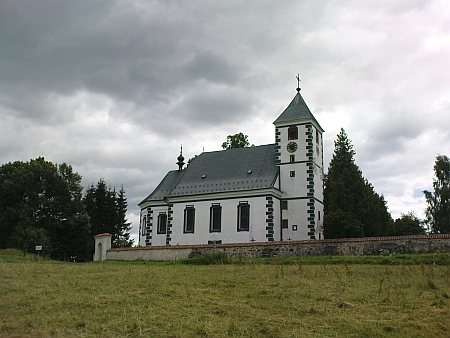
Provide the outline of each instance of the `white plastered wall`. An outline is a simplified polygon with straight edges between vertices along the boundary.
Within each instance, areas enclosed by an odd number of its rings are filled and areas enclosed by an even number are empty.
[[[207,244],[209,241],[220,240],[224,243],[244,243],[253,241],[260,242],[267,241],[266,234],[266,199],[263,195],[262,197],[247,197],[236,199],[227,199],[221,200],[175,203],[173,206],[173,215],[171,241],[171,245],[202,244]],[[238,231],[237,226],[237,209],[240,202],[247,202],[250,206],[250,226],[249,231]],[[219,203],[222,208],[221,232],[210,232],[210,209],[213,203],[215,204]],[[195,210],[195,218],[194,233],[184,233],[184,211],[187,206],[194,206]],[[278,201],[274,199],[274,205]]]

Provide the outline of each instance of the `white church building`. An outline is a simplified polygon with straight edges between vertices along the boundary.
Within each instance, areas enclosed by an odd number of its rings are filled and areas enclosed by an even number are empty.
[[[178,170],[169,171],[154,191],[139,204],[141,210],[140,221],[139,246],[156,246],[259,242],[313,239],[323,239],[322,227],[323,219],[323,130],[311,112],[297,88],[297,93],[292,101],[273,123],[275,127],[275,143],[273,144],[202,153],[183,170],[184,158],[181,154],[178,158]]]

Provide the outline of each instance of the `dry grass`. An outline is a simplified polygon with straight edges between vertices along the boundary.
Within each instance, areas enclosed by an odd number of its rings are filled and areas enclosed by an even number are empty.
[[[450,267],[427,265],[393,266],[371,265],[308,265],[304,264],[286,265],[267,265],[259,264],[198,266],[166,263],[122,262],[106,262],[81,264],[7,259],[4,255],[0,263],[0,337],[244,337],[450,337]]]

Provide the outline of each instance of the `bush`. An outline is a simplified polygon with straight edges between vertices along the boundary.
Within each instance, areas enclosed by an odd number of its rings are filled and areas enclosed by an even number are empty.
[[[216,252],[203,254],[190,258],[183,260],[180,261],[181,263],[186,264],[207,265],[218,264],[231,264],[232,260],[230,256],[226,253],[224,252],[218,251]]]

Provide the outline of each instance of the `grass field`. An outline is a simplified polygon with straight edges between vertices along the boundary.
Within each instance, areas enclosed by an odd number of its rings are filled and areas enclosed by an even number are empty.
[[[415,263],[421,256],[408,260],[411,264],[386,265],[372,264],[359,264],[355,258],[333,258],[330,265],[330,258],[286,260],[245,261],[241,264],[187,265],[179,263],[127,262],[68,263],[38,260],[33,256],[22,257],[17,251],[0,251],[0,337],[328,337],[450,337],[450,266],[448,253],[437,257],[441,265]],[[430,256],[423,256],[423,262],[430,262]]]

